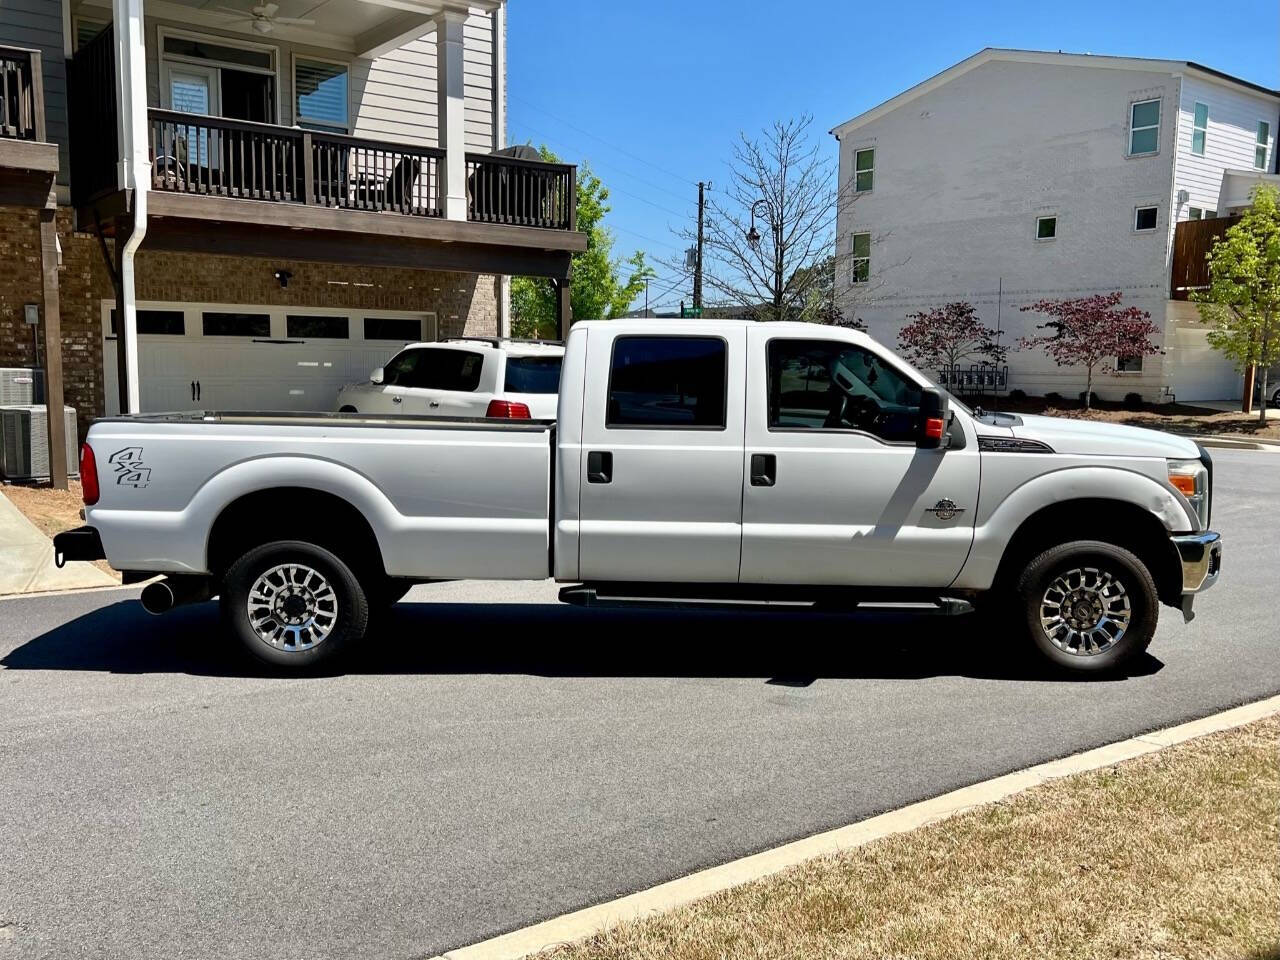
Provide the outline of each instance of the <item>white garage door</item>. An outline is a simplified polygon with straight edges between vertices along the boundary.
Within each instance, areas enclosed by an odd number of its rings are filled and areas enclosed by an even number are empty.
[[[349,311],[321,308],[145,303],[138,306],[140,403],[143,413],[193,409],[334,411],[337,391],[347,383],[363,380],[408,342],[437,339],[436,314],[392,311]],[[102,315],[105,397],[108,416],[118,411],[115,323],[110,302],[104,302]]]

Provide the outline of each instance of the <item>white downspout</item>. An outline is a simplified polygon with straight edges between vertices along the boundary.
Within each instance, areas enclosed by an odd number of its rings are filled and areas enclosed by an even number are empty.
[[[494,128],[493,133],[494,149],[498,150],[507,147],[506,111],[507,75],[507,30],[506,5],[505,0],[493,11],[493,39],[494,49],[493,66],[494,78],[493,87],[494,105],[493,118]],[[498,277],[498,304],[497,335],[501,337],[511,337],[511,276],[504,274]]]
[[[133,230],[119,252],[119,265],[122,303],[117,304],[119,323],[117,349],[124,350],[126,385],[124,414],[140,412],[140,399],[134,257],[146,234],[147,224],[147,193],[151,178],[151,166],[148,149],[145,38],[142,0],[113,0],[120,158],[118,181],[121,187],[132,192]]]

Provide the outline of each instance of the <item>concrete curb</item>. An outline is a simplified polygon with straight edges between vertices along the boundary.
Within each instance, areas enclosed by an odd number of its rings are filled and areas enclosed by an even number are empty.
[[[1053,779],[1102,768],[1199,737],[1237,727],[1280,712],[1280,695],[1212,715],[1004,775],[856,823],[711,868],[605,903],[567,914],[446,953],[431,960],[516,960],[550,947],[587,938],[617,924],[672,909],[730,888],[780,871],[810,859],[854,848],[880,838],[914,829],[985,804],[996,802]]]
[[[1206,447],[1213,448],[1263,451],[1274,453],[1280,453],[1280,443],[1267,440],[1239,439],[1231,437],[1186,435],[1191,439]]]

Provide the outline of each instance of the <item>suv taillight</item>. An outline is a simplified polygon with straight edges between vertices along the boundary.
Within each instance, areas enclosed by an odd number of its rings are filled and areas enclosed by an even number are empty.
[[[494,399],[489,402],[485,416],[489,418],[518,419],[531,419],[531,413],[529,407],[524,403],[498,399]]]
[[[91,446],[86,442],[81,446],[79,467],[83,499],[86,506],[91,506],[97,503],[100,495],[95,457]]]

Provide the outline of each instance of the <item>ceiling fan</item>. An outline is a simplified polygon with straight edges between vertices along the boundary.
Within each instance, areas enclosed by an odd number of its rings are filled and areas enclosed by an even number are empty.
[[[254,30],[262,34],[269,34],[277,24],[284,25],[309,26],[314,25],[315,21],[311,19],[275,16],[280,6],[272,1],[255,6],[249,11],[219,5],[218,9],[238,15],[236,22],[244,22],[251,23]]]

